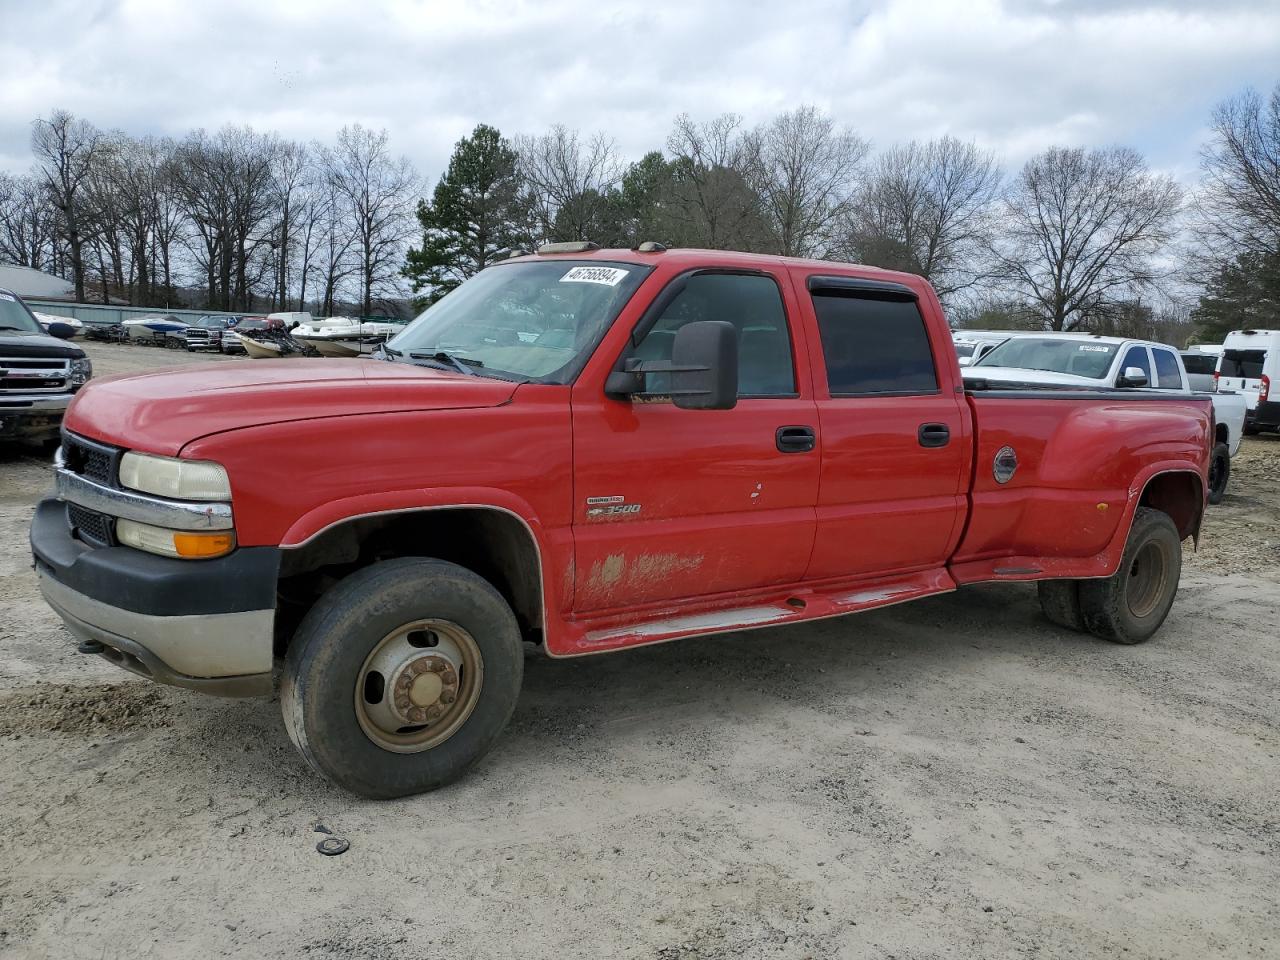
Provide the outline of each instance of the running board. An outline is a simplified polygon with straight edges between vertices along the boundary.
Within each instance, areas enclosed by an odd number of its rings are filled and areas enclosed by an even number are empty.
[[[740,595],[727,599],[688,602],[624,614],[611,611],[597,617],[581,618],[566,622],[563,640],[547,651],[554,657],[578,656],[702,635],[740,631],[840,616],[954,591],[957,584],[944,567],[876,580],[848,581],[756,592],[749,603]]]

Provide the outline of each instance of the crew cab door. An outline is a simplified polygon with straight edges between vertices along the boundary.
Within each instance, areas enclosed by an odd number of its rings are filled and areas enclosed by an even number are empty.
[[[815,372],[815,394],[822,440],[822,459],[815,548],[807,574],[809,580],[935,568],[944,564],[958,540],[967,507],[967,483],[971,453],[970,418],[949,357],[940,353],[949,346],[945,323],[932,300],[924,306],[933,328],[932,335],[916,291],[896,283],[808,276],[806,303]]]
[[[648,373],[647,398],[617,399],[606,396],[599,379],[581,377],[572,394],[574,465],[575,613],[592,612],[751,589],[801,580],[812,548],[819,465],[816,410],[810,390],[807,358],[795,334],[796,301],[786,272],[699,270],[673,278],[634,327],[624,346],[607,358],[612,369],[625,357],[669,361],[676,331],[687,322],[726,320],[739,330],[739,399],[731,410],[680,410],[662,395],[667,374]]]

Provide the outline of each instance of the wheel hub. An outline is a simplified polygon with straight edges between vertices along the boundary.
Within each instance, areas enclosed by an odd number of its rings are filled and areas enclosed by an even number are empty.
[[[416,752],[430,748],[454,734],[474,709],[482,683],[483,665],[478,645],[472,636],[457,624],[439,619],[406,624],[386,636],[369,654],[355,686],[356,716],[364,732],[374,743],[393,752]]]
[[[411,660],[402,667],[394,681],[394,706],[397,713],[407,723],[430,724],[444,712],[444,708],[455,701],[459,683],[458,671],[448,659],[439,655],[424,655]]]

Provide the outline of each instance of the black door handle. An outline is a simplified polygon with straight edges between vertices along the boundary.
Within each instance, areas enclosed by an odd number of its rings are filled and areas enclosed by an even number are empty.
[[[816,434],[813,428],[808,426],[783,426],[778,428],[775,435],[777,448],[780,452],[789,453],[809,452],[815,449],[816,443]]]
[[[950,431],[947,425],[939,423],[925,423],[920,426],[918,432],[918,440],[921,447],[932,448],[947,446],[950,439]]]

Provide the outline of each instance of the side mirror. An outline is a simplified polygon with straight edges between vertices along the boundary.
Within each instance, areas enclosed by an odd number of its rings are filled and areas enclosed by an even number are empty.
[[[47,328],[48,334],[59,339],[66,340],[72,339],[76,334],[76,329],[69,324],[61,322],[50,322]]]
[[[1117,386],[1122,387],[1133,387],[1138,388],[1148,386],[1148,377],[1145,371],[1136,366],[1130,366],[1125,368],[1121,376],[1118,381]]]
[[[626,369],[609,374],[605,392],[612,396],[641,398],[669,394],[674,405],[684,409],[730,409],[736,406],[738,387],[738,345],[736,328],[726,321],[696,321],[681,327],[674,338],[671,361],[650,361],[628,360]],[[668,373],[670,380],[670,389],[661,394],[646,392],[646,376],[650,373]]]

